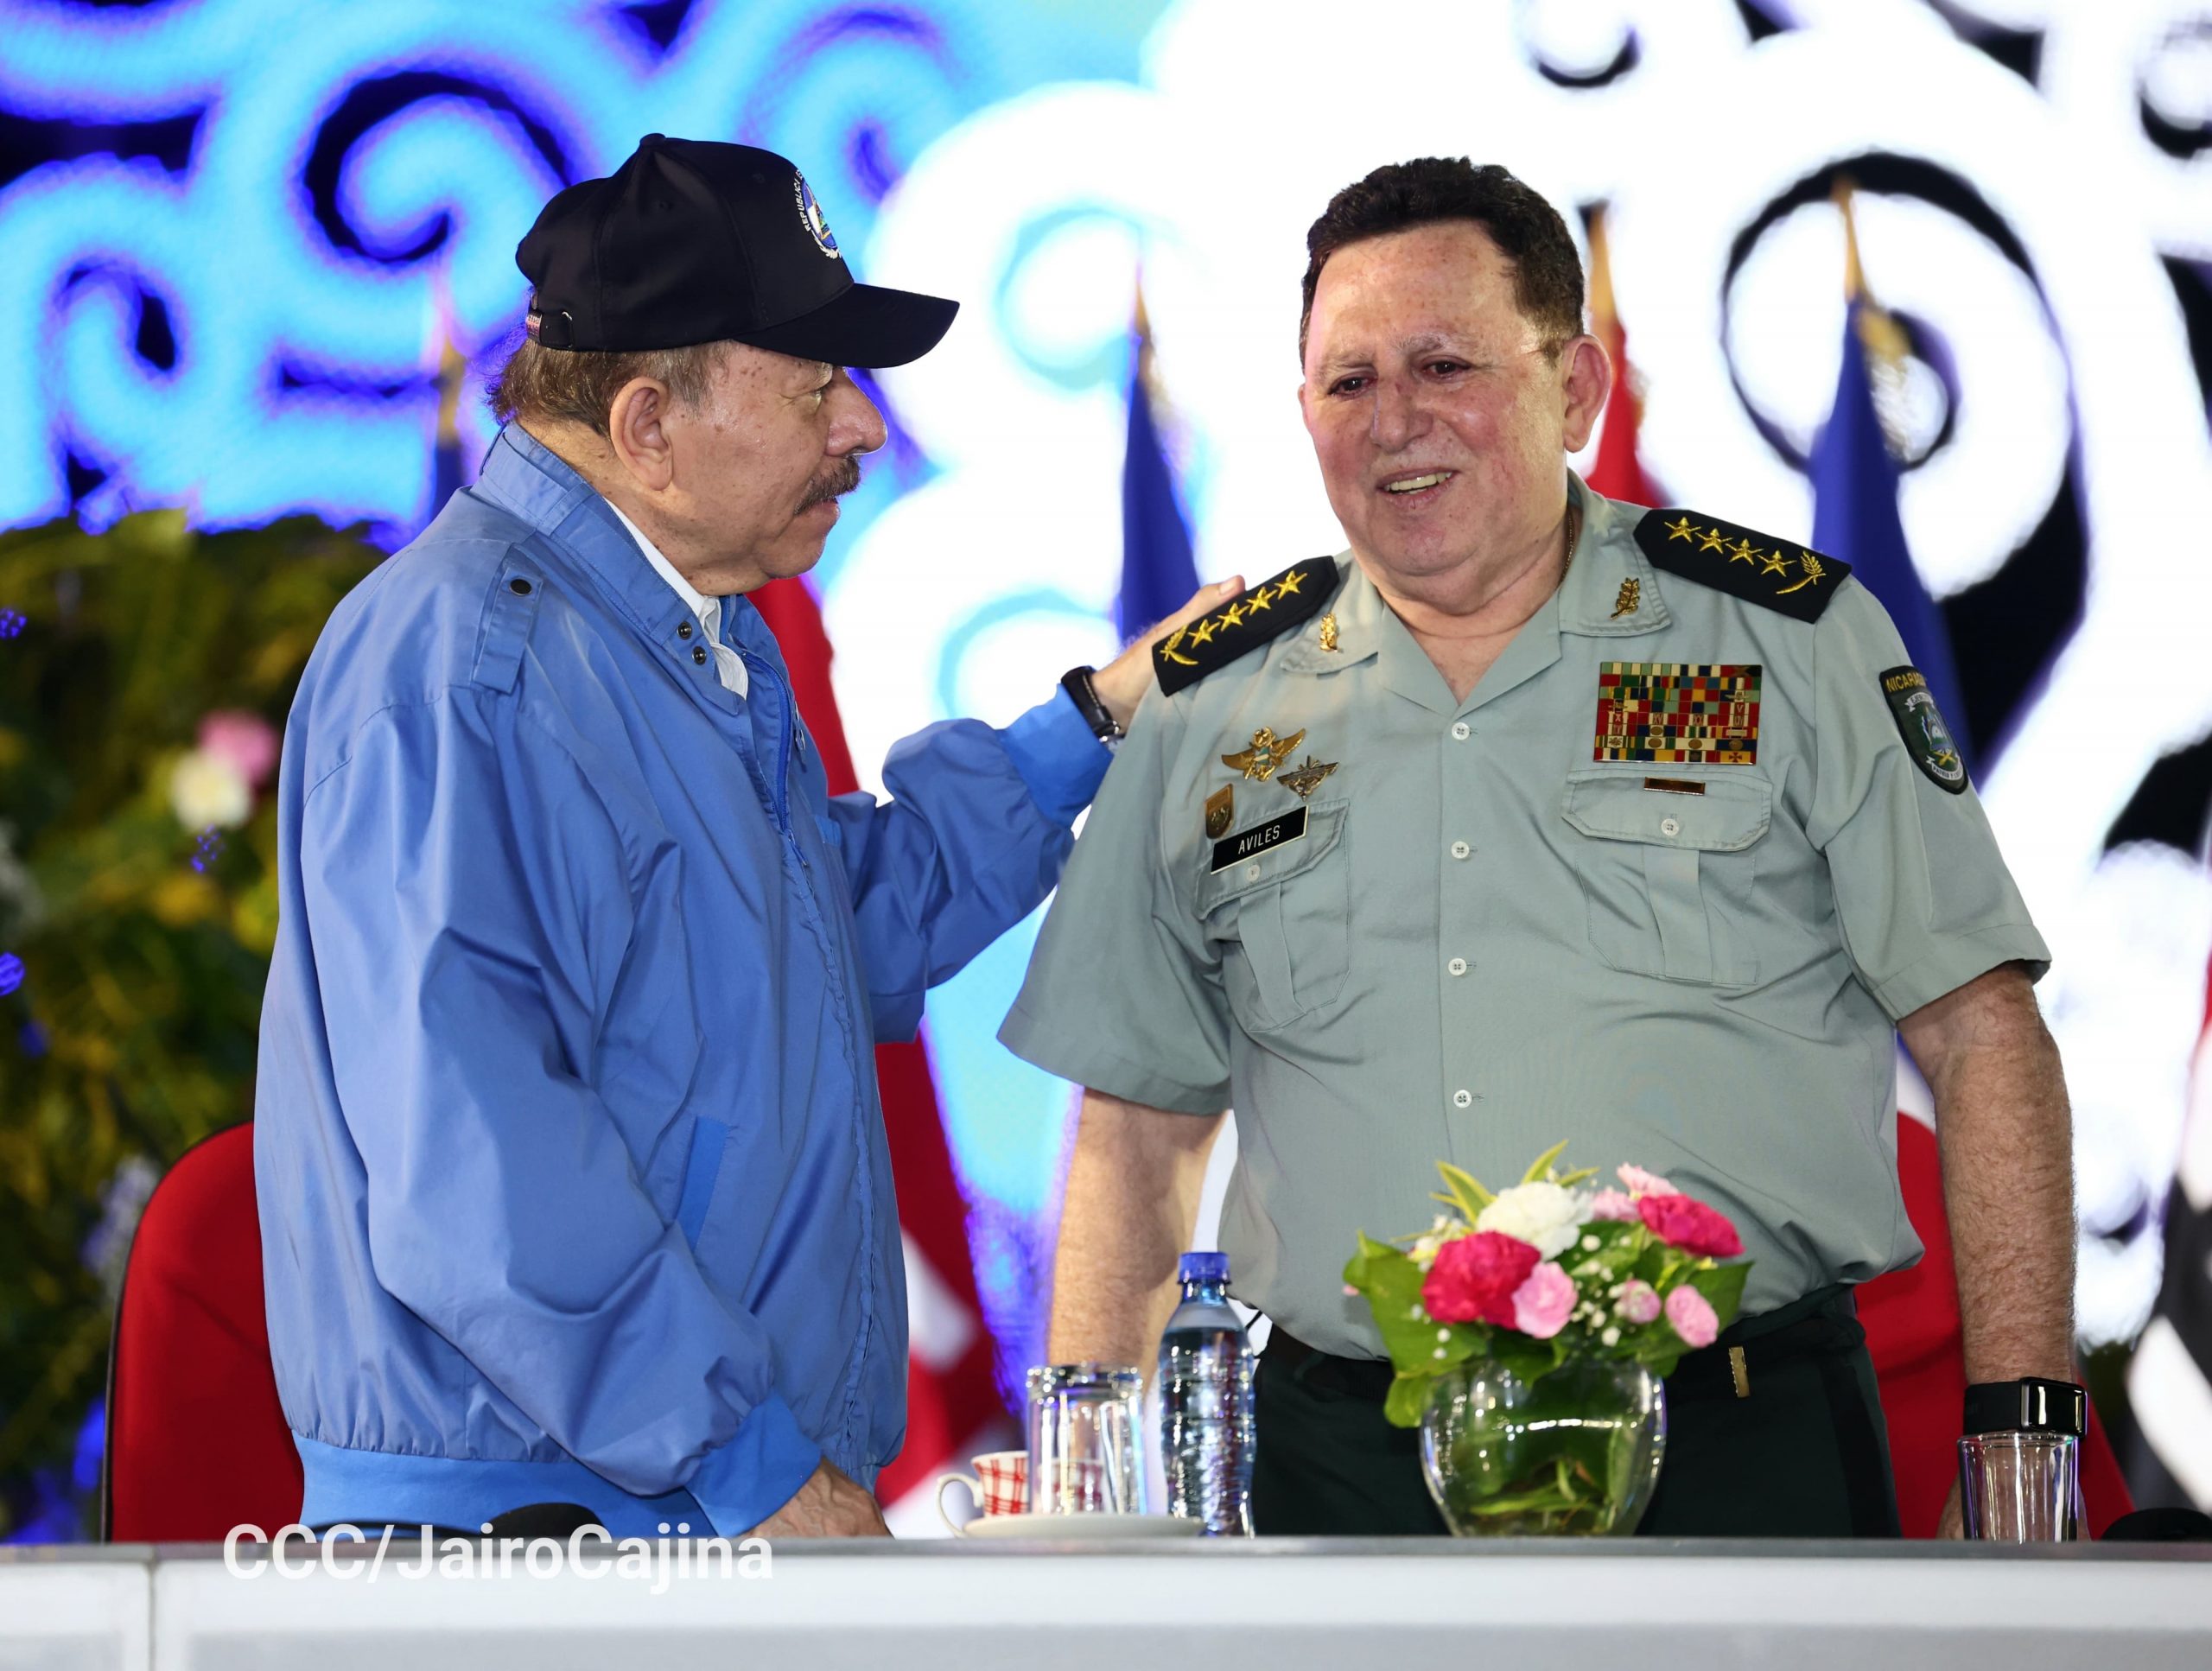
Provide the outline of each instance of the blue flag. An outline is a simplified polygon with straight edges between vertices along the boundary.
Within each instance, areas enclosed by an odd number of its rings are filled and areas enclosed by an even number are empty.
[[[1116,625],[1123,639],[1129,639],[1182,606],[1198,586],[1191,535],[1177,501],[1172,470],[1164,452],[1142,373],[1146,346],[1141,336],[1133,354],[1128,398],[1127,442],[1122,491],[1123,553],[1121,585],[1116,608]]]
[[[1815,490],[1814,546],[1847,562],[1890,613],[1961,750],[1971,759],[1960,691],[1943,617],[1915,569],[1906,542],[1898,505],[1900,471],[1887,446],[1876,410],[1859,322],[1862,301],[1853,300],[1846,321],[1841,365],[1829,418],[1813,448],[1808,470]]]

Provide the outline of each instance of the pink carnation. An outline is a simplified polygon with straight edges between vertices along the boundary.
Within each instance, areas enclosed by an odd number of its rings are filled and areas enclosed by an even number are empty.
[[[1617,1168],[1617,1175],[1624,1187],[1635,1197],[1670,1196],[1680,1193],[1674,1185],[1665,1179],[1633,1165],[1624,1164]]]
[[[1661,1315],[1662,1305],[1656,1290],[1649,1284],[1641,1280],[1632,1279],[1625,1284],[1618,1301],[1617,1309],[1624,1321],[1639,1326],[1651,1323]]]
[[[1556,1262],[1548,1261],[1538,1264],[1512,1295],[1514,1328],[1535,1338],[1548,1339],[1556,1335],[1566,1324],[1579,1298],[1573,1281]]]
[[[1677,1194],[1644,1198],[1637,1203],[1643,1224],[1663,1242],[1698,1256],[1731,1257],[1742,1254],[1743,1245],[1734,1225],[1718,1211],[1688,1197]]]
[[[1609,1187],[1595,1191],[1591,1200],[1590,1210],[1592,1219],[1602,1222],[1635,1222],[1638,1217],[1636,1203],[1629,1194]]]
[[[239,710],[217,710],[203,716],[198,734],[198,747],[230,763],[251,787],[258,789],[276,769],[280,753],[280,740],[275,729],[258,715]]]
[[[1422,1299],[1430,1316],[1440,1323],[1486,1322],[1516,1327],[1514,1296],[1541,1260],[1535,1248],[1514,1237],[1490,1230],[1459,1238],[1440,1246],[1423,1285]]]
[[[1664,1306],[1665,1314],[1675,1331],[1694,1350],[1711,1345],[1718,1336],[1719,1325],[1717,1315],[1710,1303],[1696,1288],[1684,1285],[1668,1295]]]

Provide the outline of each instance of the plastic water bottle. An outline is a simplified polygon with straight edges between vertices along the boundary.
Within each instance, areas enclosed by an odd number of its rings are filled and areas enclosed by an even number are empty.
[[[1253,1391],[1254,1354],[1225,1292],[1230,1271],[1225,1254],[1192,1251],[1182,1255],[1178,1270],[1184,1296],[1163,1334],[1159,1359],[1163,1461],[1170,1514],[1202,1522],[1208,1535],[1251,1534],[1250,1496],[1254,1449]]]

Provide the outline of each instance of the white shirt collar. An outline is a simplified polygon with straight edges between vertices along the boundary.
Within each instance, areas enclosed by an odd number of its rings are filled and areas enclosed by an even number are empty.
[[[708,643],[715,653],[720,682],[742,697],[748,693],[749,679],[741,658],[721,642],[719,628],[721,613],[720,600],[704,596],[690,585],[629,517],[609,499],[606,502],[651,564],[700,622]]]

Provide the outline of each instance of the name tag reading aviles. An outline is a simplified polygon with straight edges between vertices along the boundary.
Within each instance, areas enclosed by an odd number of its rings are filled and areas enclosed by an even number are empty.
[[[1243,861],[1303,838],[1306,833],[1307,812],[1303,807],[1244,831],[1235,833],[1213,844],[1211,871],[1216,874]]]

